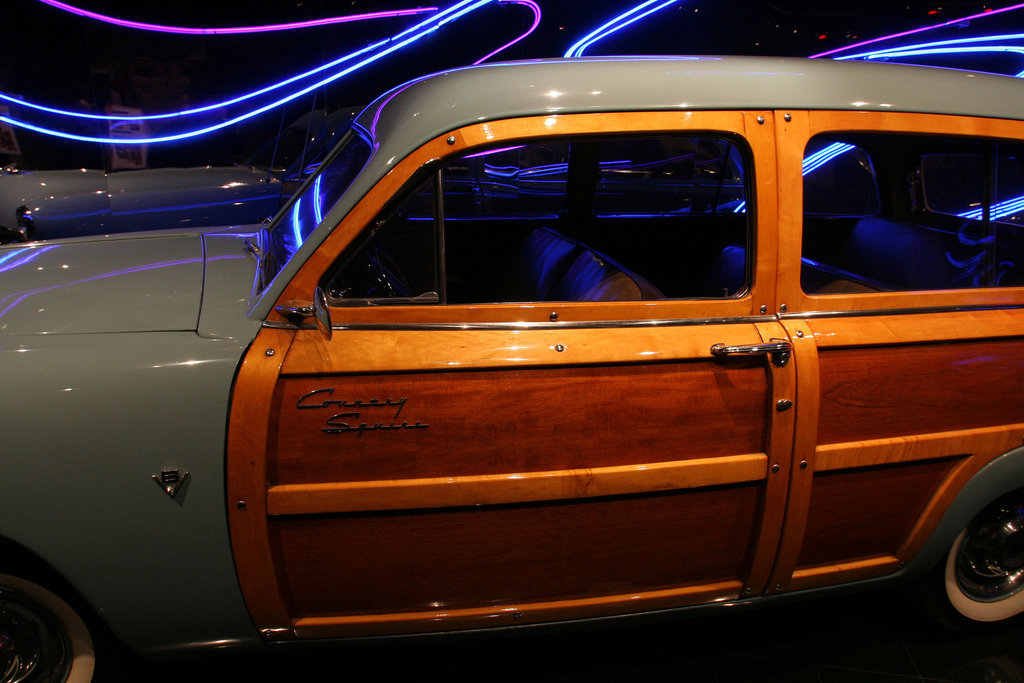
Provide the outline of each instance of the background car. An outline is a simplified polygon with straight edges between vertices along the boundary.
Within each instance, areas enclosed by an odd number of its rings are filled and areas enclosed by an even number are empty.
[[[0,241],[24,241],[166,228],[258,223],[275,215],[282,202],[315,167],[350,123],[357,110],[348,108],[329,113],[320,109],[297,119],[264,144],[244,162],[235,166],[149,169],[108,172],[90,169],[37,171],[7,169],[0,173]]]

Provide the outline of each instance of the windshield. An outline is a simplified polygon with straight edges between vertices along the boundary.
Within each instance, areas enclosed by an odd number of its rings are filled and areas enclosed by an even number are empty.
[[[269,229],[274,253],[275,272],[287,262],[323,219],[357,176],[370,156],[371,146],[362,134],[352,129],[318,171],[277,215]]]

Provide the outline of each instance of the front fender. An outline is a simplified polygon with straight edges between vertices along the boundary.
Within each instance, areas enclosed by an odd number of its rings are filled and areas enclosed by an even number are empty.
[[[0,338],[0,405],[4,405],[0,472],[0,535],[24,547],[58,573],[127,646],[153,656],[189,648],[216,647],[259,642],[238,587],[228,534],[225,494],[224,446],[231,384],[247,340],[207,340],[191,332],[138,332],[113,334],[39,335]],[[152,477],[172,468],[191,476],[175,498],[170,497]]]

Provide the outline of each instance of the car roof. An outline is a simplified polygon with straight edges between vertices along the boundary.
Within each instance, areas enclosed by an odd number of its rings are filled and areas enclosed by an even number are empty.
[[[1024,84],[1017,78],[940,68],[863,62],[764,57],[684,56],[680,57],[621,57],[523,61],[454,69],[427,76],[399,86],[377,99],[358,117],[356,123],[393,151],[407,150],[449,130],[473,123],[512,117],[604,111],[751,109],[817,109],[895,111],[948,114],[1024,120]]]

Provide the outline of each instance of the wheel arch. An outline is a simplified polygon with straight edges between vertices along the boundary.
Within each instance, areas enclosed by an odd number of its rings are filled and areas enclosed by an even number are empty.
[[[958,536],[976,516],[990,504],[1005,495],[1019,489],[1024,489],[1024,445],[1003,454],[978,471],[962,488],[947,508],[940,521],[920,551],[908,564],[905,573],[923,574],[942,561]]]

